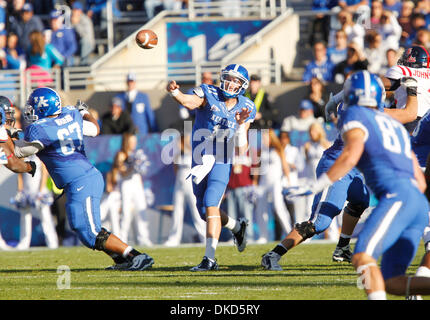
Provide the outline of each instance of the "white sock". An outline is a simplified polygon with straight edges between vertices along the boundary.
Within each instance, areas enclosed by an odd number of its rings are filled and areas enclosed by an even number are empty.
[[[424,266],[420,266],[417,270],[415,274],[415,276],[424,277],[430,277],[430,269]]]
[[[224,227],[230,230],[234,233],[238,232],[240,229],[240,225],[237,220],[230,217],[228,217],[228,220],[225,226]]]
[[[368,296],[368,300],[387,300],[386,296],[386,292],[384,291],[374,291],[376,292],[369,293]]]
[[[133,248],[130,246],[128,246],[124,251],[122,254],[123,257],[126,258],[130,252],[131,252]]]
[[[218,242],[218,240],[214,238],[207,238],[206,241],[206,245],[205,256],[213,261],[215,260],[215,253]]]

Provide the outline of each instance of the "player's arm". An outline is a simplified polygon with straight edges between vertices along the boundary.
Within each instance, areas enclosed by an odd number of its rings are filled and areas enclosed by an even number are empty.
[[[180,104],[186,108],[190,110],[192,110],[196,109],[200,107],[204,104],[205,99],[195,94],[189,95],[191,94],[186,94],[182,93],[179,89],[180,86],[173,80],[170,80],[166,88],[167,92]]]
[[[324,190],[324,189],[343,177],[356,166],[363,152],[367,133],[364,128],[359,127],[355,127],[343,133],[343,139],[345,143],[343,151],[332,166],[327,172],[322,174],[312,186],[309,190],[313,193],[316,194]]]
[[[0,143],[0,147],[3,151],[5,154],[7,159],[7,163],[5,165],[8,169],[16,173],[30,173],[33,177],[36,169],[36,165],[33,161],[25,162],[17,157],[14,153],[13,144],[13,143],[10,138],[5,142]]]
[[[83,102],[80,100],[78,100],[75,106],[76,109],[78,109],[84,121],[83,122],[83,135],[93,137],[97,136],[100,132],[100,127],[97,120],[96,120],[88,110],[88,106]]]
[[[409,77],[402,77],[399,81],[406,90],[407,94],[407,99],[405,108],[401,109],[393,109],[385,108],[384,111],[386,113],[397,120],[403,124],[408,123],[414,121],[417,117],[418,108],[417,89],[417,82],[415,78]]]

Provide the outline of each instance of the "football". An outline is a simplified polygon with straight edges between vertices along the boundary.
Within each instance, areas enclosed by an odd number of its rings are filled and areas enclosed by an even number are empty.
[[[136,38],[135,38],[137,45],[144,49],[151,49],[155,47],[157,45],[158,41],[158,37],[156,33],[151,30],[147,29],[143,29],[145,30],[141,30],[136,34]]]

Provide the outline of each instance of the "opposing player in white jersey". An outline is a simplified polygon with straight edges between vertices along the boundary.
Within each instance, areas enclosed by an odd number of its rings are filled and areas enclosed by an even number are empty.
[[[387,93],[393,93],[395,100],[394,105],[385,109],[386,113],[404,123],[409,132],[413,131],[418,121],[430,109],[430,58],[429,54],[425,48],[421,46],[413,46],[405,51],[399,60],[396,66],[391,67],[387,72],[386,75],[381,77],[385,89]],[[325,108],[327,120],[337,116],[337,107],[344,97],[343,90],[331,97]],[[417,98],[418,102],[417,111],[413,108],[406,108],[408,95],[406,91],[409,85],[402,85],[402,82],[411,82],[413,78],[413,86],[417,88]],[[399,109],[406,109],[406,110],[399,112]]]
[[[402,109],[406,107],[407,94],[405,89],[400,86],[400,79],[404,77],[413,77],[417,82],[417,95],[418,103],[417,118],[412,122],[405,125],[408,131],[412,131],[421,117],[430,109],[430,57],[428,51],[422,46],[412,46],[406,50],[396,66],[390,68],[382,79],[386,90],[389,91],[394,91],[394,107],[398,109]]]

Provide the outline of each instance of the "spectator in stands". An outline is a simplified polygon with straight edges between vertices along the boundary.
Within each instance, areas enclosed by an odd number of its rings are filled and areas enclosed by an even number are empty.
[[[321,123],[325,122],[322,117],[315,118],[314,114],[314,110],[312,102],[306,99],[303,99],[300,104],[298,117],[297,115],[292,115],[285,118],[282,123],[281,131],[285,131],[290,132],[294,130],[297,131],[308,131],[311,124],[317,121]]]
[[[428,0],[419,0],[416,4],[416,11],[421,13],[425,16],[426,24],[427,28],[430,24],[430,4]]]
[[[347,53],[347,36],[344,30],[341,29],[336,31],[335,40],[335,45],[332,47],[327,48],[327,54],[330,61],[335,65],[346,59]]]
[[[352,13],[347,10],[343,10],[338,13],[337,18],[340,24],[340,29],[344,30],[347,36],[347,42],[356,42],[362,49],[364,46],[364,40],[365,30],[363,26],[354,22]],[[329,38],[329,46],[333,46],[335,41],[334,41],[336,30],[331,30]]]
[[[34,13],[37,15],[49,15],[50,12],[54,9],[54,5],[60,1],[57,0],[31,0],[32,3],[34,8]]]
[[[5,50],[6,52],[7,62],[9,70],[10,69],[16,69],[25,68],[26,66],[26,58],[25,53],[22,49],[18,47],[18,37],[17,35],[13,33],[9,33],[7,37],[7,41]]]
[[[384,10],[380,21],[380,27],[376,30],[382,35],[382,44],[385,48],[390,47],[397,47],[398,49],[398,44],[402,34],[402,29],[399,24],[397,19],[393,13],[387,10]]]
[[[73,58],[74,54],[77,52],[78,46],[75,33],[73,29],[65,26],[64,23],[64,16],[60,10],[53,10],[50,14],[50,26],[52,31],[51,36],[51,44],[62,54],[65,59],[65,66],[73,66],[74,63]]]
[[[72,6],[71,23],[77,34],[79,39],[79,59],[80,57],[79,65],[89,65],[89,58],[90,54],[94,51],[95,47],[95,40],[94,29],[92,21],[88,16],[84,14],[82,5],[79,1],[75,1]]]
[[[46,44],[45,39],[41,31],[33,31],[29,37],[29,42],[30,46],[27,55],[28,62],[27,64],[31,67],[35,66],[48,70],[52,68],[56,68],[62,66],[64,61],[64,58],[58,50],[51,44]]]
[[[336,5],[335,1],[325,0],[313,0],[312,6],[312,10],[317,13],[312,21],[310,25],[310,32],[309,43],[312,47],[316,41],[323,41],[327,44],[330,30],[330,16],[324,13]]]
[[[25,3],[22,8],[20,15],[17,19],[11,16],[10,25],[10,31],[17,34],[19,43],[18,44],[19,48],[20,48],[26,52],[29,48],[30,44],[29,37],[30,33],[34,31],[38,31],[42,32],[44,28],[43,23],[39,16],[34,15],[32,3]]]
[[[238,219],[242,217],[246,218],[249,222],[249,226],[246,230],[248,240],[253,240],[254,236],[253,227],[253,219],[254,205],[249,196],[252,191],[253,193],[253,177],[251,174],[252,161],[248,154],[241,156],[234,156],[229,182],[227,186],[226,202],[227,204],[227,211],[232,219]]]
[[[339,0],[338,3],[338,4],[343,10],[347,10],[352,13],[357,11],[358,8],[362,6],[368,6],[369,3],[368,0]]]
[[[314,111],[314,117],[318,118],[320,117],[325,118],[325,105],[328,100],[328,98],[326,92],[324,83],[319,79],[317,78],[312,78],[309,85],[309,90],[308,94],[306,98],[307,99],[312,103]]]
[[[396,18],[399,17],[400,14],[402,9],[402,5],[401,1],[397,0],[384,0],[384,10],[387,10],[393,13],[393,14]]]
[[[382,16],[384,10],[383,8],[383,4],[382,0],[373,0],[371,4],[371,16],[370,20],[371,24],[371,29],[378,29],[380,26],[380,20]]]
[[[127,76],[127,90],[116,97],[120,98],[122,101],[122,108],[130,114],[135,126],[137,129],[139,134],[145,134],[151,132],[157,132],[159,131],[157,122],[153,111],[151,105],[149,97],[146,93],[138,91],[137,86],[136,77],[136,73],[129,73]]]
[[[382,36],[375,30],[369,30],[365,36],[365,40],[366,46],[364,50],[364,54],[369,63],[368,67],[368,71],[374,73],[379,74],[383,65],[385,61],[384,47],[382,45]]]
[[[303,145],[303,151],[305,158],[305,163],[303,171],[303,184],[310,186],[314,184],[317,179],[316,174],[316,169],[319,162],[325,150],[330,147],[331,143],[326,139],[326,134],[323,126],[317,122],[313,122],[309,128],[308,132],[309,136],[309,140]],[[305,206],[306,208],[306,212],[310,213],[312,208],[313,196],[308,196],[305,198],[306,202]]]
[[[289,187],[296,187],[301,186],[302,182],[302,174],[304,170],[305,164],[305,159],[303,153],[300,148],[292,144],[290,137],[290,133],[286,131],[286,127],[281,127],[279,139],[285,154],[286,161],[290,168],[289,179]],[[290,212],[293,225],[298,222],[306,220],[309,214],[306,210],[306,202],[304,197],[298,197],[292,201],[286,201],[286,205],[289,212]]]
[[[13,0],[11,1],[7,1],[6,10],[7,14],[7,18],[10,24],[13,20],[19,20],[20,18],[23,7],[26,1],[24,0]]]
[[[276,120],[277,110],[274,110],[272,106],[273,101],[269,95],[262,86],[261,81],[261,76],[254,74],[250,76],[250,81],[248,89],[244,95],[254,102],[257,112],[253,123],[261,127],[273,127]]]
[[[389,68],[390,68],[395,65],[397,65],[397,62],[399,58],[398,50],[397,50],[393,48],[390,48],[385,51],[385,60],[384,64],[381,69],[380,73],[381,75],[385,75]]]
[[[44,36],[41,31],[34,31],[30,33],[29,39],[30,47],[27,53],[27,64],[28,68],[25,70],[31,70],[32,84],[38,87],[41,86],[47,86],[52,85],[53,79],[49,72],[50,68],[60,68],[64,61],[63,57],[50,43],[46,44]]]
[[[424,28],[423,28],[417,31],[416,38],[413,44],[416,45],[420,45],[426,47],[424,48],[429,48],[430,44],[430,31]]]
[[[110,111],[106,112],[102,117],[101,134],[122,134],[126,133],[135,134],[136,130],[133,121],[130,116],[127,110],[123,110],[123,100],[117,97],[115,97],[112,99]]]
[[[426,28],[426,22],[425,15],[421,13],[414,13],[411,17],[411,25],[412,29],[408,36],[402,44],[403,47],[410,47],[415,40],[418,30],[422,28]]]
[[[398,22],[402,29],[402,33],[400,41],[402,43],[408,38],[410,33],[412,32],[411,19],[415,5],[414,2],[409,0],[410,1],[406,1],[402,2],[402,7],[400,13],[398,17]]]
[[[314,44],[313,48],[314,60],[306,65],[302,80],[307,83],[314,77],[318,78],[325,82],[331,82],[333,77],[332,71],[333,72],[334,65],[331,63],[327,57],[327,51],[326,46],[324,42],[319,41]]]
[[[364,70],[367,69],[369,63],[362,51],[357,44],[353,42],[348,45],[347,52],[347,59],[337,65],[334,69],[334,81],[338,84],[343,84],[344,81],[349,73],[360,70]]]

